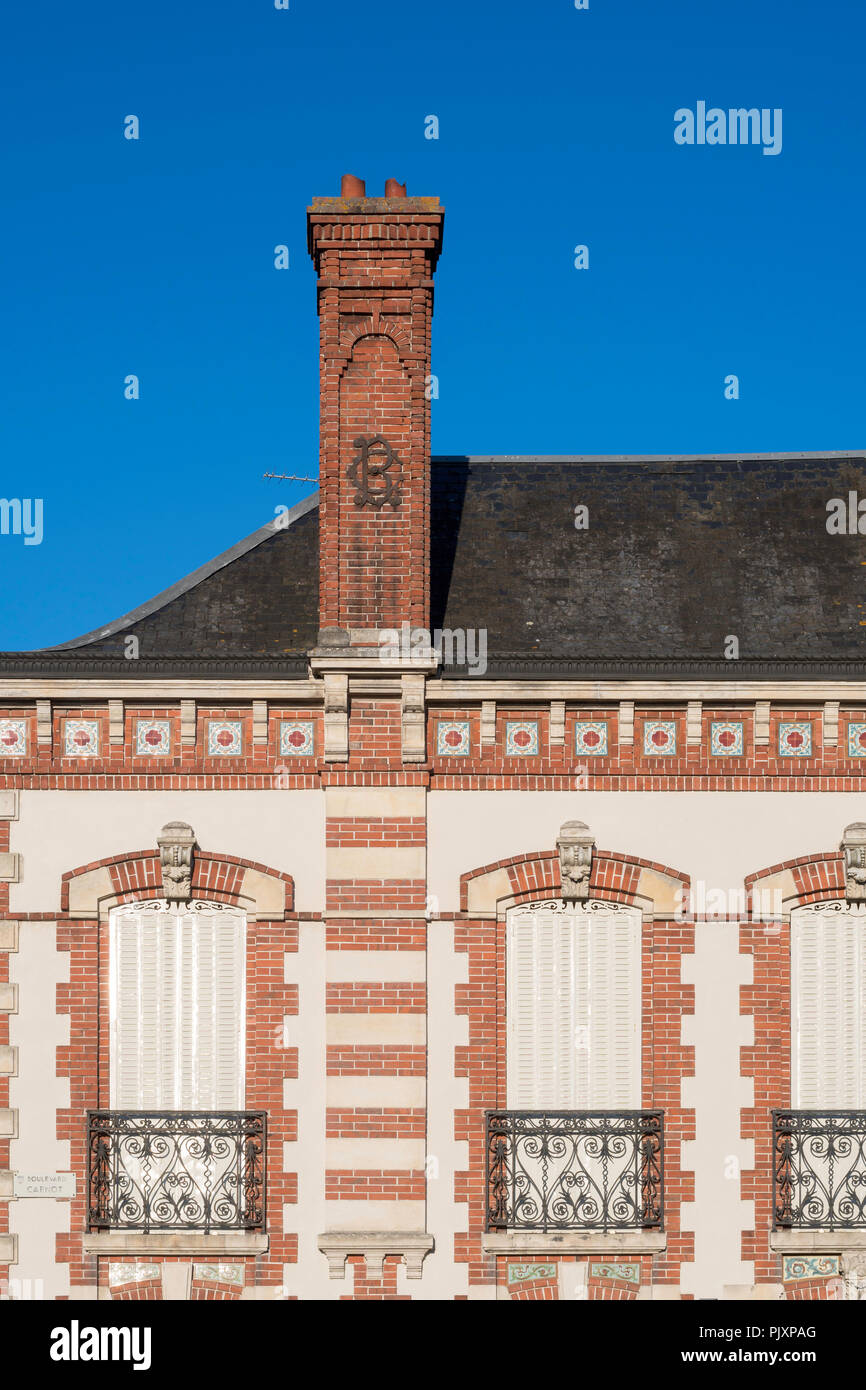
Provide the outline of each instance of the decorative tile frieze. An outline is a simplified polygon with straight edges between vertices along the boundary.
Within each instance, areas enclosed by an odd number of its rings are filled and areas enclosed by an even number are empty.
[[[838,1276],[841,1272],[840,1257],[822,1255],[816,1256],[794,1256],[782,1255],[783,1281],[788,1282]]]
[[[537,756],[539,751],[539,727],[537,721],[522,721],[506,721],[505,756]]]
[[[87,758],[98,757],[100,750],[100,729],[98,720],[66,719],[63,722],[63,740],[64,756],[68,757]]]
[[[241,756],[243,752],[243,722],[239,720],[209,720],[207,727],[207,751],[209,756]]]
[[[574,729],[574,749],[576,754],[582,757],[595,756],[607,756],[609,751],[608,730],[608,720],[596,720],[592,721],[580,720],[575,722]]]
[[[167,756],[171,750],[171,743],[170,736],[171,726],[169,720],[138,719],[136,723],[135,738],[135,754],[141,756]]]
[[[849,758],[857,758],[866,757],[866,722],[850,722],[847,727],[847,754]]]
[[[509,1262],[507,1268],[507,1282],[509,1286],[532,1281],[555,1278],[557,1273],[557,1267],[556,1263]]]
[[[4,758],[25,756],[27,751],[27,725],[25,719],[1,719],[0,724],[0,757]]]
[[[313,721],[282,721],[280,725],[279,740],[279,751],[282,756],[313,756],[315,751],[314,733],[315,727]]]
[[[643,755],[648,756],[666,756],[675,755],[677,750],[677,730],[675,721],[659,720],[645,720],[643,724]]]
[[[139,1262],[131,1263],[110,1262],[108,1268],[108,1281],[110,1287],[154,1281],[160,1279],[160,1265]]]
[[[738,756],[744,756],[744,725],[742,721],[712,721],[710,727],[710,755],[715,757]]]
[[[193,1264],[193,1277],[197,1280],[241,1287],[245,1285],[245,1273],[243,1264],[232,1264],[221,1263],[217,1264]]]
[[[640,1267],[637,1263],[606,1262],[590,1264],[590,1276],[594,1278],[619,1280],[637,1285],[640,1285]]]
[[[438,721],[436,732],[436,750],[438,756],[468,756],[471,750],[470,737],[470,721]]]
[[[784,721],[779,723],[778,734],[778,751],[780,757],[810,757],[812,753],[812,722],[800,721]]]

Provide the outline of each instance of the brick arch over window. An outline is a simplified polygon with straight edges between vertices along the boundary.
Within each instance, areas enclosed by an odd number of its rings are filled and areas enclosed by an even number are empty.
[[[395,349],[400,362],[403,363],[412,356],[412,348],[408,329],[402,324],[392,321],[374,321],[372,317],[366,317],[353,324],[342,326],[340,346],[342,352],[346,354],[346,359],[340,370],[344,370],[359,343],[369,339],[388,339]]]
[[[838,851],[811,854],[790,860],[759,870],[745,878],[747,901],[751,916],[757,915],[752,909],[755,904],[754,889],[760,914],[762,902],[777,901],[781,906],[781,914],[788,917],[793,909],[812,903],[834,899],[845,893],[845,872],[842,854]]]
[[[507,1256],[485,1253],[485,1110],[506,1107],[506,1037],[505,998],[506,916],[509,908],[561,896],[561,878],[557,851],[544,850],[490,863],[461,875],[461,911],[455,925],[455,949],[468,955],[468,984],[455,986],[456,1012],[468,1018],[468,1044],[455,1049],[455,1075],[468,1079],[468,1108],[455,1116],[456,1137],[469,1141],[469,1169],[455,1174],[455,1193],[468,1203],[467,1230],[455,1236],[456,1256],[469,1264],[469,1280],[473,1285],[497,1282],[507,1289]],[[693,1199],[693,1173],[681,1171],[680,1140],[694,1140],[694,1110],[683,1108],[682,1079],[694,1073],[694,1047],[683,1043],[683,1017],[694,1013],[694,986],[683,982],[682,957],[694,952],[694,923],[678,919],[678,908],[688,893],[690,877],[674,868],[621,853],[594,851],[589,898],[638,908],[642,915],[642,1105],[665,1111],[665,1250],[651,1257],[653,1269],[645,1268],[646,1282],[679,1284],[681,1264],[694,1259],[694,1235],[681,1229],[680,1204]]]
[[[84,865],[63,875],[61,889],[61,910],[73,918],[106,917],[109,910],[124,903],[164,897],[159,851],[144,850],[130,852]],[[236,906],[252,917],[280,920],[294,909],[294,882],[291,876],[254,861],[206,851],[196,851],[193,858],[192,897]]]
[[[106,1287],[108,1259],[97,1255],[88,1225],[88,1161],[86,1139],[86,1111],[109,1108],[109,913],[113,907],[164,897],[158,851],[137,850],[84,865],[62,875],[62,916],[57,929],[57,949],[69,955],[69,983],[57,985],[57,1011],[70,1017],[70,1043],[57,1048],[57,1075],[69,1079],[69,1106],[57,1112],[57,1138],[69,1142],[70,1167],[76,1176],[76,1195],[70,1203],[70,1229],[56,1236],[57,1259],[70,1265],[71,1298],[79,1288]],[[284,1080],[297,1075],[298,1048],[286,1044],[285,1019],[298,1014],[298,986],[285,981],[285,954],[298,951],[298,926],[292,877],[261,863],[201,849],[193,858],[192,898],[234,906],[247,916],[246,1110],[265,1110],[268,1116],[267,1189],[267,1249],[256,1251],[256,1281],[280,1285],[284,1262],[297,1259],[297,1234],[284,1228],[284,1214],[296,1200],[297,1174],[284,1168],[284,1145],[297,1137],[297,1111],[284,1109]]]
[[[614,902],[639,908],[645,917],[667,919],[682,915],[680,905],[688,901],[689,876],[662,864],[608,851],[595,850],[588,896],[597,900]],[[510,907],[561,894],[560,859],[556,851],[541,851],[495,862],[461,875],[461,911],[470,915],[494,913],[501,918]]]

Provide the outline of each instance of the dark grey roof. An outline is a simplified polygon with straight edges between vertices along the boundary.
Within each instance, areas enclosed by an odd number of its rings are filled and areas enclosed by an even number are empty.
[[[866,536],[827,533],[827,501],[865,493],[863,453],[690,457],[448,457],[432,461],[432,626],[487,630],[487,677],[852,678],[866,678]],[[301,675],[318,633],[318,509],[315,495],[296,507],[285,530],[269,525],[154,600],[101,630],[42,652],[0,655],[0,674],[229,675]],[[140,660],[124,660],[124,635],[139,637]],[[579,503],[589,508],[589,530],[575,529],[574,510]],[[725,660],[723,648],[729,635],[738,637],[740,660]]]

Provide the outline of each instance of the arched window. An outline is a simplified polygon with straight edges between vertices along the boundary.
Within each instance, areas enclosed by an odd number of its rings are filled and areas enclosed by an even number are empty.
[[[796,909],[791,916],[792,938],[792,1099],[795,1109],[866,1109],[866,913],[837,900]]]
[[[222,904],[199,902],[181,905],[152,901],[116,908],[110,913],[110,1105],[115,1110],[236,1110],[244,1108],[245,914]]]
[[[641,1107],[641,915],[638,910],[601,902],[574,905],[555,900],[512,909],[507,915],[506,1009],[507,1013],[507,1103],[510,1109],[616,1109]]]

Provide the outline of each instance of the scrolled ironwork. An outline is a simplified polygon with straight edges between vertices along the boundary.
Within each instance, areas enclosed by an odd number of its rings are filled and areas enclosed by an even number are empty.
[[[821,1111],[773,1110],[774,1189],[774,1229],[821,1229],[828,1230],[866,1228],[866,1111],[849,1110]]]
[[[147,1231],[194,1230],[204,1232],[231,1230],[264,1231],[266,1158],[266,1112],[142,1112],[88,1111],[89,1192],[89,1229],[123,1229]]]
[[[659,1111],[586,1112],[580,1111],[488,1111],[486,1132],[487,1230],[588,1231],[663,1229],[663,1113]]]

